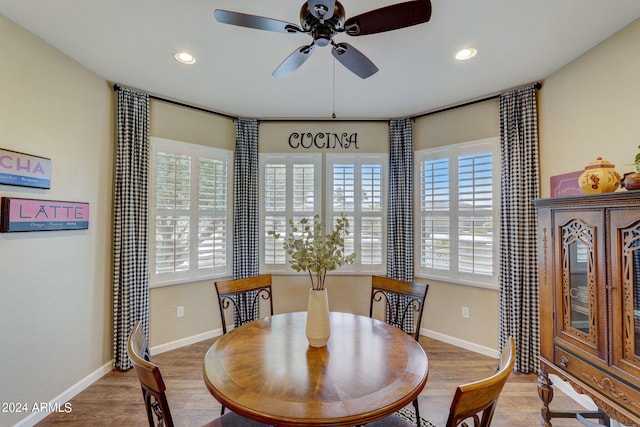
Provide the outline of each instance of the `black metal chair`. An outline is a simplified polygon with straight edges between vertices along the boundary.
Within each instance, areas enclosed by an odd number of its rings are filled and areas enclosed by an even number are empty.
[[[273,305],[271,285],[272,285],[272,277],[270,273],[246,278],[221,281],[215,282],[215,288],[217,293],[221,316],[223,332],[224,335],[228,331],[226,314],[232,312],[235,327],[260,318],[261,312],[261,301],[268,301],[269,305],[269,315],[273,315]]]
[[[404,281],[381,276],[372,276],[372,284],[369,315],[374,318],[374,306],[379,305],[384,305],[385,318],[386,322],[413,336],[418,342],[426,297],[429,288],[428,284]],[[406,422],[394,415],[379,421],[375,425],[401,425]],[[413,401],[416,417],[416,425],[420,427],[420,418],[418,398]]]
[[[429,286],[428,284],[404,281],[381,276],[372,276],[372,284],[369,315],[373,318],[374,312],[374,307],[378,304],[384,304],[386,322],[401,329],[418,340],[425,301]]]

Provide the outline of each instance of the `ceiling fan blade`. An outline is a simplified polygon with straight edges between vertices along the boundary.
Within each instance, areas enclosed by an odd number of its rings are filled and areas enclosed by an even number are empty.
[[[304,32],[304,31],[294,24],[284,21],[253,15],[230,11],[225,10],[215,9],[214,14],[217,21],[222,23],[239,26],[262,30],[287,33]]]
[[[332,17],[334,13],[335,0],[310,0],[307,2],[310,10],[313,16],[319,19],[328,19]]]
[[[332,55],[343,65],[351,71],[363,79],[365,79],[376,73],[378,70],[377,66],[362,53],[348,43],[341,43],[334,45],[332,51]]]
[[[352,36],[365,35],[383,32],[407,27],[423,23],[429,21],[432,9],[430,0],[414,0],[388,6],[363,13],[346,20],[344,25],[346,33]]]
[[[284,77],[288,76],[298,69],[311,55],[315,48],[315,43],[307,46],[302,46],[297,49],[284,60],[276,69],[272,74],[275,77]]]

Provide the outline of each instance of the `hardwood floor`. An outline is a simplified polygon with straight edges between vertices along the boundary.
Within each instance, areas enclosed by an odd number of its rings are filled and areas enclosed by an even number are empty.
[[[114,370],[89,387],[70,401],[72,408],[71,413],[53,413],[37,425],[41,426],[59,425],[70,426],[124,426],[131,427],[148,425],[139,384],[132,369],[123,373]],[[204,354],[214,340],[209,340],[154,356],[154,360],[161,368],[167,388],[168,399],[176,426],[202,426],[219,414],[220,406],[211,396],[205,386],[202,376],[202,362]],[[453,394],[457,385],[485,377],[495,371],[497,360],[425,337],[421,337],[420,342],[429,357],[430,370],[428,383],[420,397],[421,415],[437,426],[444,426]],[[537,395],[537,375],[512,374],[501,395],[492,426],[497,427],[526,427],[539,426],[540,402]],[[558,409],[579,409],[579,405],[557,390],[552,406]],[[576,420],[553,420],[554,427],[576,427],[581,426]]]

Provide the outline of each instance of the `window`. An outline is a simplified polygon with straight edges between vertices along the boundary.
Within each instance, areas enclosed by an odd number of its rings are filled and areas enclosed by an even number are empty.
[[[386,262],[386,200],[384,196],[386,192],[386,169],[387,155],[365,155],[327,154],[327,192],[329,200],[327,204],[328,216],[333,221],[344,213],[350,224],[350,235],[345,238],[345,249],[347,253],[356,252],[357,256],[355,263],[341,268],[342,272],[369,273],[384,273]]]
[[[386,202],[384,197],[386,182],[386,155],[360,155],[326,154],[327,187],[324,192],[328,200],[324,203],[327,214],[323,222],[331,222],[344,213],[350,224],[350,234],[345,240],[347,254],[355,251],[358,255],[354,264],[341,267],[339,272],[366,273],[384,273],[386,254],[385,240],[386,232]],[[292,217],[296,222],[303,218],[311,218],[322,211],[322,154],[291,155],[261,154],[261,204],[263,211],[261,217],[261,272],[291,272],[282,242],[289,232],[288,221]],[[277,239],[267,233],[273,229],[282,236]]]
[[[152,156],[150,180],[150,272],[152,287],[230,275],[231,270],[230,262],[232,213],[231,194],[231,166],[232,152],[152,137]]]
[[[499,207],[499,176],[497,148],[498,144],[497,138],[483,140],[416,152],[416,189],[419,195],[416,199],[418,212],[417,227],[418,236],[416,249],[419,261],[416,274],[465,284],[470,284],[493,288],[497,287],[497,259]]]
[[[262,154],[260,158],[261,168],[261,187],[260,195],[262,199],[261,205],[263,210],[261,217],[261,271],[270,272],[283,272],[290,271],[283,245],[284,240],[288,233],[288,221],[292,217],[296,222],[305,217],[311,218],[320,212],[321,182],[321,154],[289,154],[285,155],[271,154]],[[280,238],[276,239],[266,233],[272,230],[280,234]]]

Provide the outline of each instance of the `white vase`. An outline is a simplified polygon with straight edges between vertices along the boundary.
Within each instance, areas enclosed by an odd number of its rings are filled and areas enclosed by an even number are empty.
[[[325,347],[330,336],[329,312],[327,290],[316,290],[310,289],[309,293],[308,304],[306,328],[306,333],[310,347]]]

